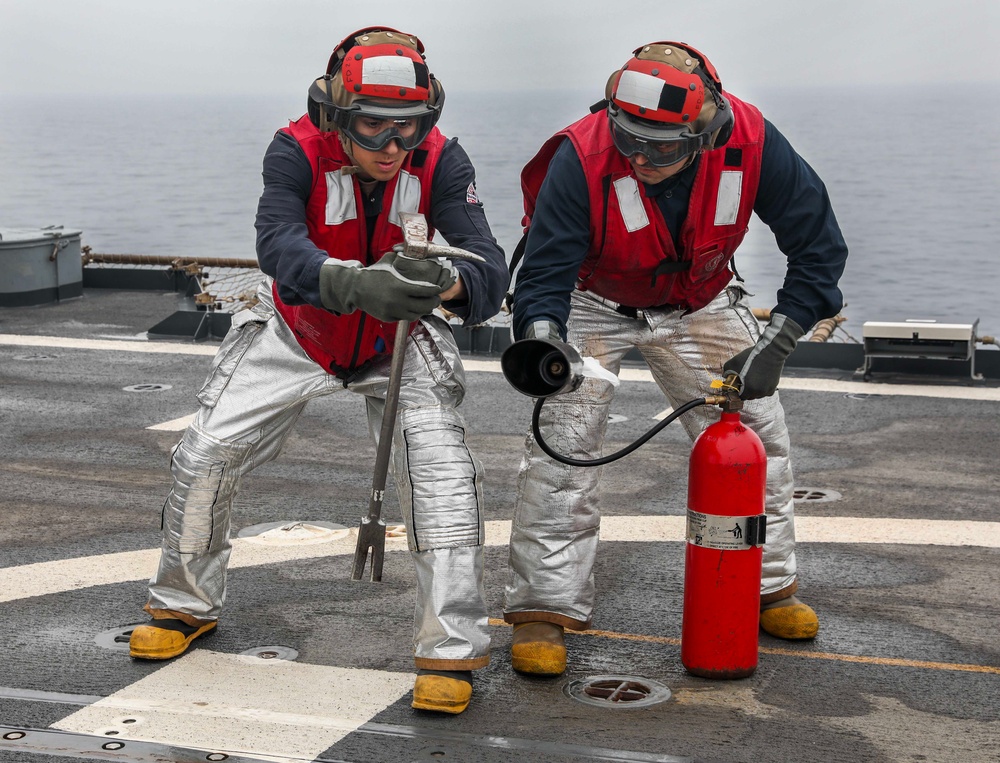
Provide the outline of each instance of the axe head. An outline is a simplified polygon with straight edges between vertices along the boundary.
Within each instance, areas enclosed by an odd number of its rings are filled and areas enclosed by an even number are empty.
[[[394,249],[405,256],[416,259],[424,259],[434,257],[443,257],[451,259],[463,259],[481,262],[485,262],[484,258],[460,248],[434,244],[429,241],[429,230],[426,220],[422,214],[405,212],[400,214],[404,241],[402,245],[397,245]]]

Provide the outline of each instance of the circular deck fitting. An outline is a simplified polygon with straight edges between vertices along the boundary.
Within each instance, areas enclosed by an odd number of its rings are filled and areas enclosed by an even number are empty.
[[[794,488],[793,497],[794,501],[799,502],[804,502],[815,503],[836,501],[842,498],[841,494],[833,490],[809,487]]]
[[[102,647],[116,651],[128,653],[129,649],[129,642],[132,631],[144,622],[131,625],[120,627],[100,633],[95,638],[95,643]]]
[[[245,539],[250,542],[271,545],[306,545],[330,542],[347,536],[350,532],[349,528],[335,523],[318,521],[316,522],[276,522],[259,524],[243,528],[237,533],[237,537]]]
[[[564,692],[567,696],[582,703],[604,707],[627,708],[646,707],[664,702],[670,698],[671,690],[664,685],[652,680],[634,676],[618,675],[600,675],[572,681],[565,685]]]
[[[155,392],[164,391],[172,389],[172,385],[157,383],[144,383],[124,387],[123,390],[129,392]]]
[[[240,653],[240,657],[251,657],[264,660],[294,661],[298,656],[298,652],[290,647],[280,646],[263,646],[250,649]]]

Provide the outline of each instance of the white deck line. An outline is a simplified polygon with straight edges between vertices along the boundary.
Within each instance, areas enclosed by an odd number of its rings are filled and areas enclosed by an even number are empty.
[[[782,377],[779,388],[785,390],[797,390],[874,395],[916,396],[967,400],[1000,401],[1000,388],[984,388],[930,385],[887,384],[874,382],[858,382],[834,380]],[[0,334],[0,345],[16,346],[186,355],[215,355],[217,345],[198,345],[189,343],[147,342],[128,340],[86,339],[49,336]],[[501,373],[499,361],[464,359],[466,371]],[[621,371],[620,378],[624,381],[653,382],[652,376],[648,370],[628,368]]]
[[[92,350],[98,350],[160,354],[197,355],[215,355],[218,345],[199,345],[191,343],[148,342],[131,340],[86,339],[51,336],[0,334],[0,345]]]
[[[796,517],[797,543],[887,544],[1000,548],[1000,522],[841,517]],[[123,582],[147,579],[154,573],[160,549],[145,549],[0,568],[0,603]],[[268,545],[249,539],[234,538],[230,569],[316,558],[353,555],[356,543],[354,527],[342,537],[323,543]],[[601,542],[681,542],[685,533],[685,516],[607,516],[602,518]],[[486,523],[486,546],[505,546],[509,541],[510,521],[491,521]],[[386,541],[386,551],[406,550],[405,537],[389,537]]]

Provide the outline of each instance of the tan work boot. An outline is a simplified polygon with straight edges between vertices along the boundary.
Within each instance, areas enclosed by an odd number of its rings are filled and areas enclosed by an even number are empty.
[[[217,621],[205,621],[197,625],[190,625],[178,619],[152,619],[148,624],[138,626],[132,631],[129,642],[130,656],[134,658],[154,660],[168,659],[180,655],[186,651],[195,638],[213,632],[217,625]]]
[[[562,674],[566,668],[566,651],[563,626],[557,625],[547,622],[516,623],[513,627],[513,637],[511,651],[513,669],[522,673],[553,676]]]
[[[813,609],[800,601],[794,596],[790,596],[761,606],[760,619],[760,626],[766,633],[779,638],[790,640],[801,640],[812,639],[817,635],[819,627],[818,617]]]
[[[455,714],[461,713],[468,707],[472,693],[472,671],[445,671],[419,670],[414,686],[411,706],[416,709]]]

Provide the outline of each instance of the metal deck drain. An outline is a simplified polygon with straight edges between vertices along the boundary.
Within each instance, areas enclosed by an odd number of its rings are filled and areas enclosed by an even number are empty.
[[[250,649],[240,653],[240,657],[251,657],[264,660],[293,661],[298,658],[298,652],[290,647],[280,646],[263,646]]]
[[[135,628],[144,623],[137,623],[106,631],[95,636],[95,641],[99,646],[116,651],[128,653],[129,649],[129,640],[132,632]]]
[[[144,383],[124,387],[123,390],[129,392],[153,392],[164,391],[172,389],[172,385],[157,383]]]
[[[243,528],[237,533],[237,537],[256,543],[271,545],[305,545],[329,542],[345,537],[350,533],[350,529],[342,525],[324,521],[308,522],[292,522],[284,521],[259,524]]]
[[[664,702],[670,698],[671,690],[664,685],[652,680],[634,676],[618,675],[600,675],[571,681],[565,685],[564,692],[567,696],[582,703],[604,707],[627,708],[646,707]]]
[[[838,500],[842,498],[841,494],[836,491],[826,489],[806,487],[795,488],[793,494],[793,500],[812,503],[829,502]]]

